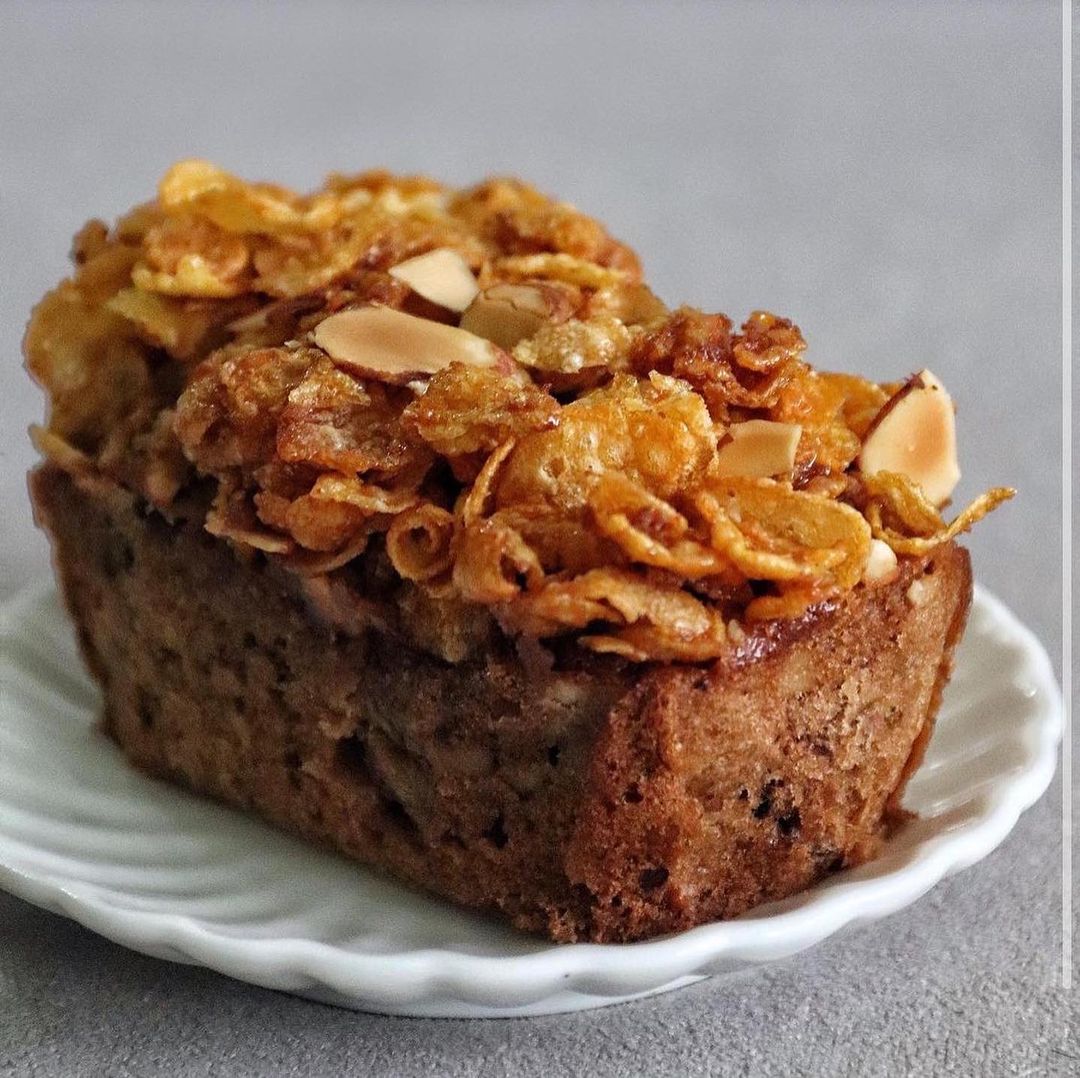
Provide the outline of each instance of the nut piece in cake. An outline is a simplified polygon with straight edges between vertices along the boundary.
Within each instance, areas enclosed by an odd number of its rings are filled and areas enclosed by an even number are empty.
[[[886,542],[879,539],[871,539],[870,550],[866,566],[863,572],[863,581],[868,584],[873,585],[889,583],[898,576],[898,560],[896,555]]]

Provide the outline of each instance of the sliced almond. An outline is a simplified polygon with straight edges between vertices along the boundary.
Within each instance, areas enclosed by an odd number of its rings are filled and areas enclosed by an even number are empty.
[[[888,544],[878,539],[871,539],[868,559],[864,569],[862,578],[867,584],[876,585],[887,583],[896,578],[898,571],[898,563],[896,555]]]
[[[456,312],[464,311],[474,299],[478,291],[476,279],[465,260],[458,252],[448,248],[441,248],[406,260],[390,268],[389,274],[407,285],[420,296],[435,304]]]
[[[542,283],[496,284],[479,293],[462,316],[461,327],[491,341],[509,351],[521,341],[534,335],[548,321],[564,321],[571,312],[566,296],[556,288]]]
[[[960,477],[957,455],[953,402],[938,379],[928,370],[924,370],[911,379],[885,404],[865,438],[858,462],[861,470],[867,474],[885,471],[904,474],[920,485],[928,501],[940,506],[949,499]]]
[[[752,420],[732,425],[727,432],[730,438],[718,451],[716,464],[720,475],[746,476],[766,478],[791,472],[801,433],[801,425],[761,420]]]
[[[420,377],[426,377],[456,362],[475,367],[502,367],[509,372],[513,367],[511,358],[486,340],[464,330],[381,306],[370,306],[342,311],[323,320],[314,330],[314,340],[335,362],[362,375],[393,384],[406,384]]]

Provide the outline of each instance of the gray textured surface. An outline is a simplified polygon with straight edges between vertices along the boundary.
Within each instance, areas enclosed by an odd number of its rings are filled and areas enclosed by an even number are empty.
[[[1039,632],[1060,669],[1060,13],[1056,5],[464,5],[139,5],[0,5],[0,237],[6,271],[0,297],[0,337],[9,362],[0,400],[1,595],[47,566],[26,510],[21,475],[32,459],[22,433],[41,405],[13,362],[28,307],[62,272],[70,234],[88,215],[112,216],[145,195],[171,159],[197,152],[245,174],[311,185],[327,170],[383,163],[465,181],[493,171],[517,172],[597,213],[641,251],[660,294],[739,314],[763,305],[800,321],[817,364],[890,377],[929,364],[959,398],[965,496],[997,481],[1016,484],[1022,496],[980,528],[972,543],[979,576]],[[1075,1074],[1080,1047],[1066,1036],[1077,1005],[1060,990],[1060,782],[997,853],[891,920],[852,932],[785,965],[615,1009],[551,1019],[479,1023],[408,1021],[349,1014],[132,954],[17,901],[0,897],[0,1072],[16,1074],[672,1074]]]

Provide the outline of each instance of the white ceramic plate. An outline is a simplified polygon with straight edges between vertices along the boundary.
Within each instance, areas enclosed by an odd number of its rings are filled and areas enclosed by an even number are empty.
[[[1034,636],[994,597],[977,590],[969,627],[925,762],[909,786],[906,804],[921,816],[896,834],[879,860],[735,921],[706,925],[672,937],[630,945],[552,945],[420,894],[273,830],[252,817],[203,801],[134,772],[93,724],[99,697],[82,668],[52,584],[41,584],[3,607],[3,696],[0,702],[0,886],[131,948],[169,960],[200,964],[249,982],[359,1009],[407,1015],[488,1016],[554,1013],[591,1007],[674,988],[707,976],[795,954],[853,922],[877,919],[909,905],[944,877],[981,859],[998,845],[1051,781],[1061,729],[1061,701],[1049,660]]]

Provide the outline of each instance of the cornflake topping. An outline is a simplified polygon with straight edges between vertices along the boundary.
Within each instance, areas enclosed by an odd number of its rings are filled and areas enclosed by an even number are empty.
[[[708,661],[739,645],[753,621],[794,617],[815,603],[896,579],[900,558],[927,556],[1013,494],[991,489],[946,524],[940,513],[958,481],[952,401],[928,370],[895,387],[811,369],[799,327],[772,313],[754,311],[737,331],[727,316],[666,307],[643,283],[637,257],[594,220],[516,180],[496,179],[456,192],[425,178],[377,172],[333,176],[313,195],[241,180],[204,161],[186,161],[164,176],[157,197],[109,227],[93,221],[75,237],[75,272],[35,308],[24,343],[29,370],[50,394],[49,424],[34,431],[35,444],[58,468],[123,484],[163,512],[201,513],[207,531],[312,578],[333,577],[399,611],[389,625],[416,638],[483,642],[493,621],[509,634],[573,639],[581,647],[629,661]]]

